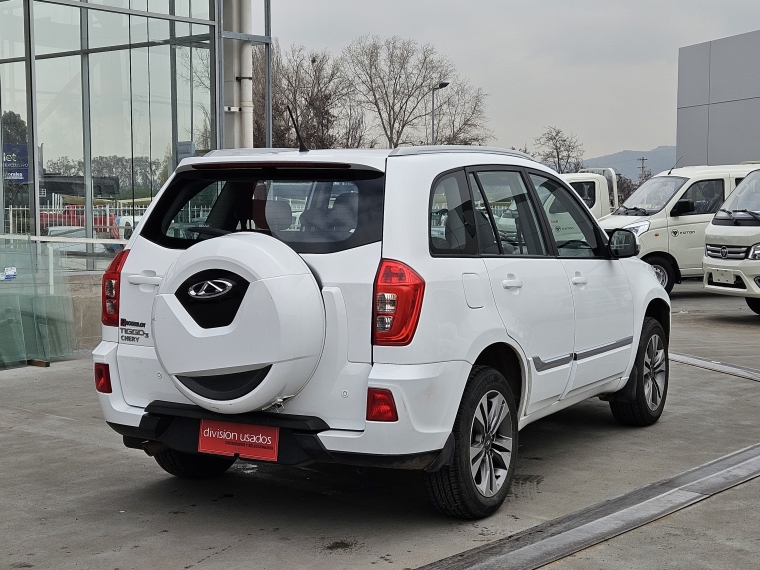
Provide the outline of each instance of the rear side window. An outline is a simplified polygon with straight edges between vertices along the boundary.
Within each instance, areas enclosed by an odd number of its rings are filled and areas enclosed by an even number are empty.
[[[466,179],[463,171],[458,171],[440,176],[434,183],[430,206],[430,248],[432,254],[455,255],[475,255],[477,251],[476,231],[474,223],[475,219]]]
[[[580,181],[576,182],[570,182],[571,187],[575,190],[584,202],[589,208],[593,207],[596,201],[595,182],[591,181]]]
[[[264,170],[196,171],[181,173],[163,195],[145,226],[142,235],[152,241],[166,247],[184,249],[199,241],[227,233],[244,231],[264,233],[283,241],[299,253],[330,253],[376,242],[382,239],[384,175],[375,171],[285,170],[269,168]]]

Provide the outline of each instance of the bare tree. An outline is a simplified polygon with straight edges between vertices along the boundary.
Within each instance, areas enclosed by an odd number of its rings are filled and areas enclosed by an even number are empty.
[[[618,172],[616,174],[617,180],[617,184],[619,200],[621,204],[630,197],[637,188],[637,185],[629,178]]]
[[[486,95],[481,88],[474,88],[468,81],[457,76],[445,90],[441,90],[436,100],[436,143],[452,145],[483,145],[489,140],[493,138],[493,133],[487,126],[487,118],[485,112],[485,101]]]
[[[420,45],[416,41],[395,36],[387,39],[367,35],[353,41],[343,52],[344,70],[351,81],[359,99],[377,125],[390,148],[427,138],[414,130],[423,129],[427,113],[426,104],[432,86],[443,80],[448,79],[454,74],[454,67],[448,58],[438,54],[431,44]]]
[[[550,126],[543,134],[533,140],[536,151],[536,158],[559,173],[578,172],[583,165],[583,155],[584,151],[582,143],[572,134],[565,134],[560,128]]]

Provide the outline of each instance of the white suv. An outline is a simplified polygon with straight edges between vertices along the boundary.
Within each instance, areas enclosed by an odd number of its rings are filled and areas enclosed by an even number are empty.
[[[608,239],[575,192],[548,169],[522,153],[479,147],[419,147],[390,150],[280,151],[235,150],[184,160],[151,206],[126,247],[107,270],[103,284],[103,341],[94,352],[96,387],[105,418],[128,447],[146,450],[169,474],[197,478],[220,475],[239,458],[295,465],[318,461],[422,470],[431,499],[443,512],[466,518],[486,517],[504,502],[515,466],[518,430],[535,420],[595,395],[609,400],[614,418],[626,425],[651,425],[662,415],[668,385],[669,300],[649,265],[634,257],[639,249],[633,233],[619,229]],[[494,219],[508,209],[513,223],[500,230]]]

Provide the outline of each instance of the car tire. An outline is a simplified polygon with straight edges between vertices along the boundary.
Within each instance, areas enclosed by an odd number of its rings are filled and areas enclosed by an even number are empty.
[[[220,476],[226,472],[235,462],[235,457],[229,457],[186,453],[167,449],[155,454],[154,458],[160,467],[170,474],[181,478],[192,479],[208,479]]]
[[[634,400],[629,402],[610,401],[610,405],[613,416],[620,424],[628,426],[648,426],[657,422],[662,415],[667,395],[669,375],[668,340],[660,323],[653,318],[647,317],[644,322],[634,365],[630,375],[635,378],[636,384]]]
[[[760,298],[754,298],[746,297],[745,300],[749,308],[756,314],[760,315]]]
[[[675,283],[675,271],[671,263],[664,258],[658,256],[654,256],[646,259],[646,260],[655,270],[658,280],[668,294],[671,292]]]
[[[424,472],[425,487],[429,498],[435,507],[444,514],[464,519],[480,519],[493,513],[501,506],[507,496],[514,473],[518,443],[517,412],[513,394],[505,377],[492,367],[475,366],[471,371],[453,427],[454,449],[452,463],[432,473]],[[497,409],[502,410],[496,419],[490,412]]]

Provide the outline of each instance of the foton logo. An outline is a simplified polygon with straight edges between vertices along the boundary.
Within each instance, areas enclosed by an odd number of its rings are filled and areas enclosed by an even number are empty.
[[[198,451],[215,454],[273,461],[277,461],[279,428],[216,421],[203,419],[201,423],[198,442]]]

